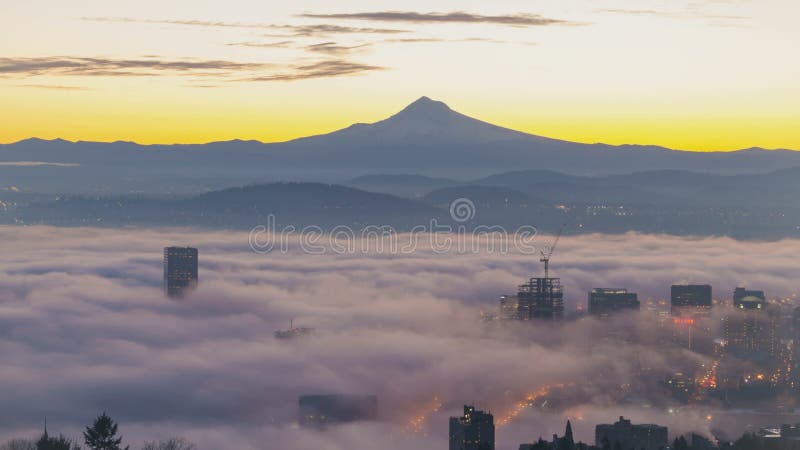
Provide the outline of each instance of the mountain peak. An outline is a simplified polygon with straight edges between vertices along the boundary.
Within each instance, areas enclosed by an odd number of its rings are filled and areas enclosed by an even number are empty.
[[[73,142],[59,138],[49,139],[45,139],[36,137],[32,137],[15,142],[15,144],[62,144],[66,143],[71,144]]]
[[[451,113],[452,111],[444,102],[433,100],[426,96],[422,96],[407,106],[396,115],[435,115],[445,113]]]
[[[509,141],[527,137],[536,137],[500,127],[466,116],[452,109],[443,102],[422,96],[389,118],[370,124],[356,124],[334,133],[339,138],[353,139],[357,137],[367,142],[396,139],[404,141],[424,139],[425,145],[429,145],[432,139],[437,141],[468,142],[473,145],[477,142],[486,142]]]

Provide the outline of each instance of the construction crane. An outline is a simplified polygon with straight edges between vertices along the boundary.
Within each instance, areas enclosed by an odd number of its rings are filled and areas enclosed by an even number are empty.
[[[545,278],[549,278],[549,262],[552,255],[555,249],[566,226],[565,222],[560,228],[552,244],[548,247],[540,250],[541,257],[539,261],[544,263],[545,273]]]

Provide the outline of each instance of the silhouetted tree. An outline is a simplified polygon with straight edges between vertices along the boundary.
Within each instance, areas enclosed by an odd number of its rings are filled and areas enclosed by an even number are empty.
[[[92,450],[123,450],[123,446],[121,448],[122,436],[117,437],[118,426],[104,411],[102,415],[97,417],[91,427],[87,427],[83,434],[87,447]],[[124,450],[129,450],[129,447],[125,446]]]
[[[735,450],[754,450],[759,449],[758,440],[754,434],[750,433],[745,433],[733,443],[732,448]]]
[[[689,446],[687,441],[684,436],[680,436],[673,441],[672,450],[689,450]]]
[[[149,442],[144,444],[141,450],[196,450],[196,446],[194,444],[183,438],[172,438],[158,442]]]
[[[546,441],[545,441],[540,437],[537,442],[536,442],[531,446],[531,450],[553,450],[550,443]]]
[[[0,450],[36,450],[36,444],[33,440],[27,439],[21,439],[13,439],[0,446]]]
[[[45,432],[36,444],[36,450],[73,450],[79,447],[69,439],[62,435],[55,437],[50,437],[45,429]]]

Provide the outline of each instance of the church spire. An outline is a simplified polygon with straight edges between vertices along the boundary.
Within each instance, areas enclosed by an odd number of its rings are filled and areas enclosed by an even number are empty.
[[[39,440],[36,445],[37,448],[49,448],[48,446],[50,443],[50,439],[48,434],[47,427],[46,416],[44,419],[44,423],[43,434]]]
[[[565,434],[564,437],[568,442],[573,443],[574,441],[573,436],[573,432],[570,420],[568,420],[566,426]]]

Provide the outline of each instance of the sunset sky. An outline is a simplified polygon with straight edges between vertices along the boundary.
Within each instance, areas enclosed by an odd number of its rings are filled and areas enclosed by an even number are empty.
[[[800,29],[796,23],[800,5],[796,0],[504,0],[307,1],[233,0],[222,2],[179,0],[108,1],[104,0],[0,1],[0,142],[7,143],[31,137],[108,141],[129,140],[144,143],[193,143],[240,138],[270,142],[332,131],[355,122],[373,122],[387,117],[422,95],[443,101],[459,112],[493,123],[531,133],[581,142],[656,144],[686,150],[731,150],[755,146],[800,149]]]

